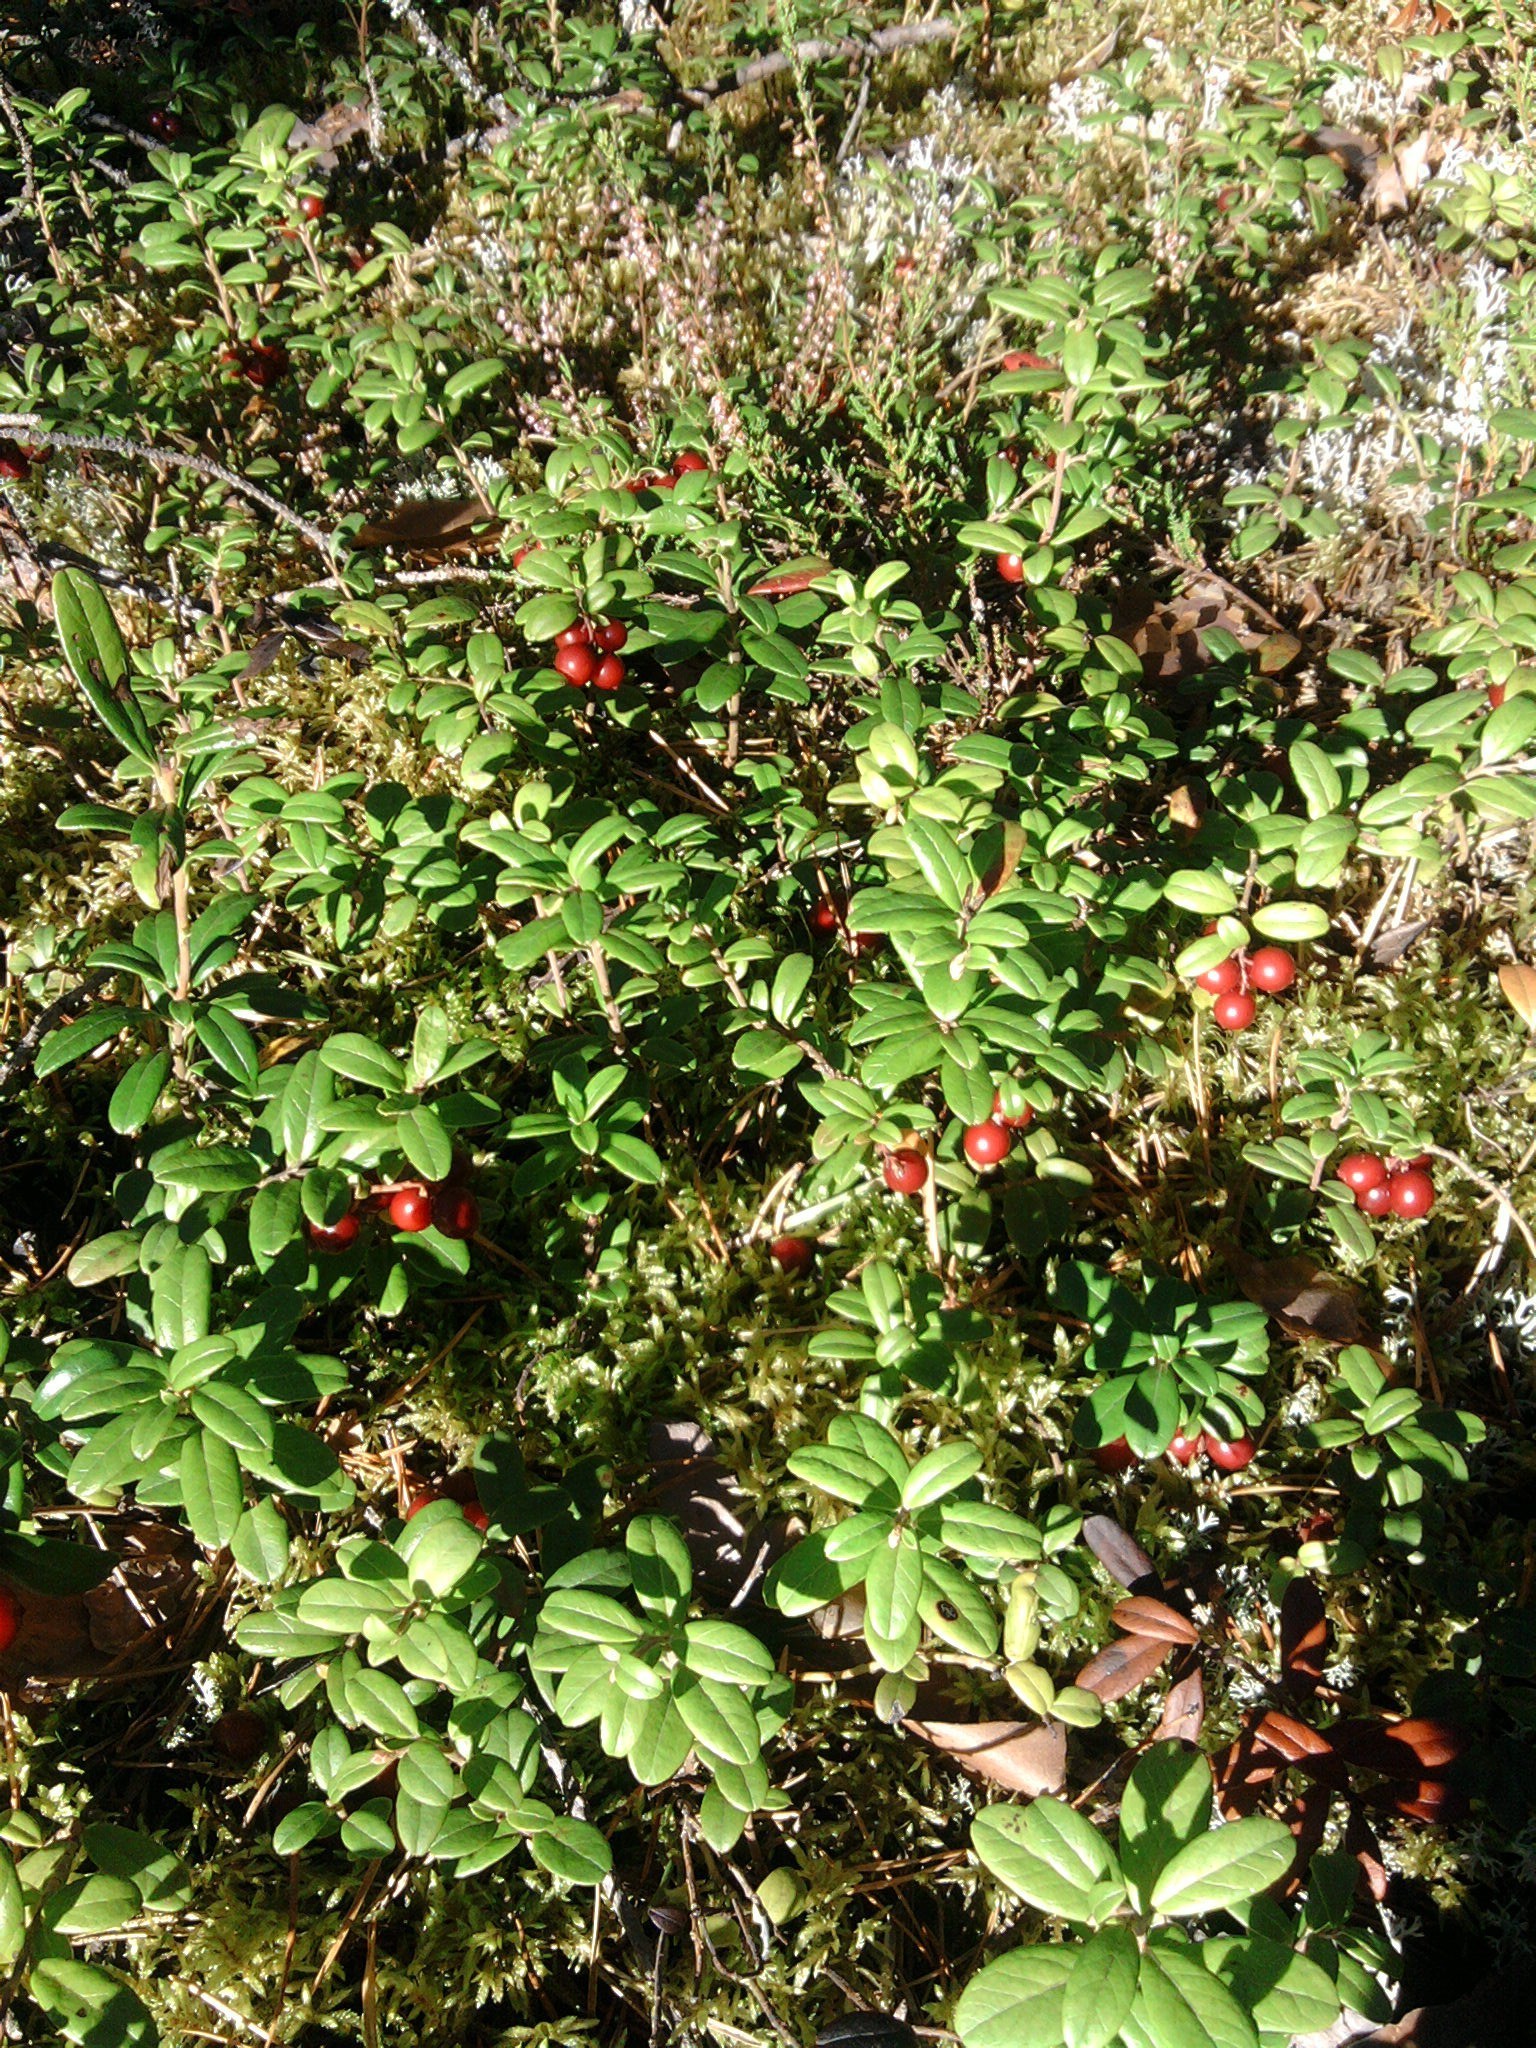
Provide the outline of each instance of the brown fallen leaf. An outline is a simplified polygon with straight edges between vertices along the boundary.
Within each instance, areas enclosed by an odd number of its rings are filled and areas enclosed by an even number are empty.
[[[818,557],[796,558],[749,587],[747,595],[774,598],[794,595],[809,589],[817,579],[830,573],[832,566],[829,561]]]
[[[1083,1540],[1109,1573],[1131,1593],[1158,1596],[1163,1592],[1162,1583],[1149,1557],[1139,1544],[1110,1517],[1095,1513],[1085,1518],[1082,1532]]]
[[[1213,576],[1197,573],[1187,578],[1181,593],[1166,599],[1159,598],[1151,584],[1143,580],[1124,585],[1115,597],[1110,630],[1140,655],[1146,681],[1177,680],[1203,672],[1217,658],[1208,638],[1215,630],[1226,634],[1245,650],[1258,655],[1266,674],[1278,672],[1274,666],[1266,667],[1262,651],[1271,640],[1291,642],[1292,636],[1256,628],[1243,604]],[[1295,658],[1291,650],[1274,648],[1266,659],[1273,664],[1283,650],[1282,668]]]
[[[1362,1343],[1375,1346],[1377,1341],[1362,1320],[1352,1291],[1304,1255],[1263,1262],[1237,1250],[1228,1253],[1228,1263],[1244,1294],[1278,1322],[1287,1335],[1300,1339],[1316,1339],[1335,1346]]]
[[[1171,790],[1167,800],[1167,809],[1170,822],[1181,834],[1192,836],[1199,831],[1210,805],[1210,790],[1205,778],[1191,774]]]
[[[1505,998],[1527,1028],[1536,1029],[1536,968],[1517,962],[1509,962],[1501,966],[1498,979],[1501,990]]]
[[[1173,1739],[1190,1742],[1196,1741],[1202,1729],[1205,1712],[1205,1694],[1202,1673],[1198,1667],[1176,1681],[1169,1690],[1153,1740]]]
[[[1003,1720],[972,1723],[920,1722],[908,1718],[900,1725],[976,1774],[1010,1791],[1033,1797],[1058,1792],[1066,1782],[1066,1729],[1058,1723],[1041,1724]]]
[[[1015,872],[1027,842],[1023,829],[1016,822],[1006,821],[998,827],[991,828],[978,839],[976,850],[986,855],[987,864],[970,900],[977,907],[1003,888]]]
[[[503,531],[503,523],[488,513],[480,498],[464,497],[435,500],[411,500],[397,505],[379,519],[365,524],[356,535],[360,547],[391,546],[409,550],[455,547],[472,541],[492,541]]]
[[[1183,1646],[1196,1646],[1200,1639],[1194,1625],[1164,1602],[1151,1597],[1137,1596],[1117,1603],[1109,1616],[1116,1626],[1127,1633],[1148,1640]]]
[[[289,142],[292,148],[315,148],[321,152],[315,163],[317,168],[328,170],[336,168],[339,162],[339,150],[356,135],[367,132],[371,115],[366,101],[361,99],[357,103],[335,105],[323,111],[314,122],[297,122],[290,133]]]
[[[1075,1684],[1094,1693],[1107,1705],[1125,1696],[1152,1677],[1171,1653],[1174,1645],[1167,1641],[1130,1636],[1101,1650],[1077,1675]]]
[[[1258,642],[1255,652],[1260,673],[1269,676],[1281,674],[1298,660],[1304,650],[1302,641],[1290,632],[1276,631],[1265,636]]]
[[[1281,1678],[1285,1690],[1298,1701],[1312,1698],[1321,1682],[1329,1654],[1330,1632],[1322,1595],[1312,1580],[1300,1577],[1291,1580],[1282,1599],[1280,1617]]]

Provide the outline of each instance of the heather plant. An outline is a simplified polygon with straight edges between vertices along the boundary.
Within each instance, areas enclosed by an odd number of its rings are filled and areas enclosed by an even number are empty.
[[[1505,1960],[1534,1816],[1526,1545],[1536,731],[1531,69],[1521,7],[1335,9],[1327,22],[1163,2],[1133,32],[1082,8],[382,6],[333,21],[284,4],[60,6],[0,31],[0,148],[12,180],[0,345],[0,913],[7,967],[0,1021],[0,1688],[9,1794],[0,1835],[0,2004],[18,2039],[400,2042],[756,2040],[901,2048],[946,2029],[970,2048],[1263,2048],[1390,2012],[1439,1909]]]

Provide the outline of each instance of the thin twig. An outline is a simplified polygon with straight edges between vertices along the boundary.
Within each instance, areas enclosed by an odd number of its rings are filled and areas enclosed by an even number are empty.
[[[0,413],[0,428],[26,430],[34,441],[46,446],[117,455],[124,458],[190,471],[223,484],[271,512],[275,517],[298,531],[330,560],[334,559],[332,539],[322,529],[240,474],[211,459],[117,437],[74,434],[45,426],[34,413]]]
[[[678,87],[678,98],[689,105],[701,107],[793,68],[837,58],[867,62],[909,49],[954,39],[961,32],[961,22],[945,16],[936,20],[898,25],[876,31],[868,37],[811,38],[796,43],[789,49],[772,52],[748,61],[700,87]]]

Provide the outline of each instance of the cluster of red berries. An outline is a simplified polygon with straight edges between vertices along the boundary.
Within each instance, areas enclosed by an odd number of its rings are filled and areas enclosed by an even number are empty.
[[[221,360],[226,364],[235,366],[241,376],[258,389],[269,389],[283,379],[289,372],[291,365],[287,348],[280,343],[255,342],[222,352]]]
[[[1026,1128],[1034,1119],[1034,1111],[1027,1103],[1018,1115],[1006,1115],[1003,1111],[1000,1092],[995,1092],[991,1117],[966,1127],[962,1141],[963,1150],[974,1167],[985,1171],[1000,1164],[1011,1153],[1014,1131]],[[886,1184],[895,1194],[914,1195],[921,1192],[930,1176],[927,1155],[910,1148],[898,1148],[886,1153],[882,1170]]]
[[[687,474],[709,471],[709,463],[703,455],[691,450],[682,452],[674,459],[670,475],[664,471],[646,472],[625,482],[623,488],[632,495],[639,495],[646,491],[669,491]]]
[[[178,116],[168,110],[158,109],[148,115],[146,125],[150,132],[165,143],[174,143],[182,134],[182,123]]]
[[[1254,1022],[1257,1006],[1254,990],[1273,995],[1289,988],[1296,979],[1296,964],[1292,955],[1282,947],[1264,946],[1251,953],[1239,952],[1196,977],[1196,984],[1215,998],[1212,1014],[1217,1024],[1227,1031],[1242,1031]]]
[[[371,1212],[383,1212],[394,1231],[415,1235],[434,1225],[444,1237],[465,1240],[472,1238],[479,1228],[480,1206],[457,1172],[439,1183],[409,1183],[373,1191],[346,1211],[333,1225],[308,1225],[309,1244],[317,1253],[338,1254],[347,1251],[358,1241],[364,1216]]]
[[[880,933],[850,932],[847,926],[847,899],[840,894],[828,893],[818,897],[809,914],[809,921],[814,931],[826,935],[841,933],[852,950],[859,955],[876,951],[883,942]]]
[[[617,691],[625,679],[626,667],[618,652],[627,642],[627,627],[620,621],[596,623],[582,621],[565,629],[557,635],[553,665],[572,687],[591,687],[604,692]]]
[[[1335,1170],[1337,1178],[1354,1193],[1357,1208],[1373,1218],[1393,1214],[1411,1221],[1428,1215],[1434,1204],[1436,1190],[1429,1169],[1429,1155],[1422,1155],[1412,1160],[1388,1160],[1369,1153],[1353,1153],[1340,1160]]]
[[[458,1499],[463,1486],[456,1478],[448,1481],[443,1489],[424,1489],[411,1496],[404,1519],[408,1521],[433,1504],[444,1499]],[[488,1511],[475,1498],[464,1498],[459,1501],[463,1518],[470,1526],[483,1533],[488,1529],[490,1518]]]
[[[1175,1434],[1167,1448],[1167,1455],[1185,1468],[1203,1453],[1218,1468],[1227,1472],[1237,1472],[1246,1468],[1256,1455],[1256,1444],[1248,1435],[1226,1441],[1206,1432],[1190,1436],[1181,1431]],[[1092,1460],[1101,1471],[1114,1474],[1129,1470],[1139,1462],[1137,1455],[1123,1437],[1094,1448],[1091,1453]]]

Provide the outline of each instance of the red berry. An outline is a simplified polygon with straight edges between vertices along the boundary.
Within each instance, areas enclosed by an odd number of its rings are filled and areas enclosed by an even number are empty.
[[[1003,1112],[1001,1092],[995,1090],[992,1111],[992,1121],[1011,1129],[1025,1129],[1033,1122],[1035,1114],[1033,1107],[1027,1101],[1017,1115],[1008,1115]]]
[[[1190,1437],[1181,1431],[1175,1434],[1168,1446],[1168,1456],[1186,1468],[1200,1455],[1204,1445],[1204,1438],[1199,1432]]]
[[[357,1210],[349,1210],[334,1224],[330,1226],[311,1224],[308,1230],[309,1243],[316,1252],[327,1254],[337,1254],[346,1250],[357,1240],[361,1226]]]
[[[1356,1208],[1374,1218],[1378,1218],[1390,1213],[1392,1206],[1391,1184],[1386,1180],[1356,1192]]]
[[[1005,355],[1002,361],[1002,367],[1005,372],[1011,372],[1027,369],[1034,370],[1049,369],[1053,367],[1048,360],[1031,351],[1019,350]]]
[[[675,478],[689,473],[708,472],[709,464],[706,458],[695,451],[688,450],[681,453],[675,458],[672,466]]]
[[[1268,993],[1282,992],[1294,983],[1296,976],[1296,965],[1293,956],[1285,949],[1271,946],[1258,949],[1247,960],[1247,976],[1252,985]]]
[[[1204,1449],[1213,1464],[1223,1471],[1236,1472],[1246,1468],[1256,1455],[1256,1447],[1252,1439],[1246,1436],[1231,1440],[1224,1440],[1206,1433],[1203,1440]]]
[[[424,1489],[411,1497],[404,1519],[408,1521],[428,1507],[445,1498],[443,1493],[435,1489]]]
[[[910,1149],[896,1149],[886,1155],[883,1166],[883,1176],[888,1187],[897,1194],[914,1195],[920,1192],[927,1183],[929,1171],[927,1160],[922,1154]]]
[[[172,142],[179,138],[182,125],[180,119],[173,113],[163,110],[156,110],[149,115],[146,125],[153,134],[168,142]]]
[[[0,1652],[7,1650],[18,1632],[21,1616],[21,1605],[9,1587],[0,1586]]]
[[[1256,1014],[1256,1004],[1253,996],[1243,991],[1234,991],[1218,997],[1213,1006],[1213,1015],[1217,1024],[1226,1031],[1242,1031],[1251,1025]]]
[[[1205,971],[1196,977],[1196,985],[1216,997],[1227,995],[1239,989],[1242,981],[1242,971],[1238,959],[1234,956],[1216,966]]]
[[[997,1122],[985,1121],[968,1127],[964,1134],[963,1147],[968,1159],[978,1168],[990,1168],[1005,1159],[1012,1147],[1012,1138],[1007,1128]]]
[[[786,1275],[795,1276],[807,1271],[814,1263],[816,1247],[812,1241],[801,1236],[787,1235],[773,1240],[770,1249],[771,1257]]]
[[[809,920],[814,930],[829,934],[838,930],[842,924],[846,907],[841,898],[825,894],[814,905],[809,915]]]
[[[1505,701],[1507,692],[1507,685],[1501,682],[1495,682],[1488,686],[1487,695],[1488,703],[1491,710],[1496,710],[1502,706]]]
[[[1388,1170],[1385,1162],[1378,1156],[1364,1153],[1353,1153],[1342,1158],[1335,1169],[1336,1177],[1358,1195],[1367,1190],[1384,1186],[1388,1178]]]
[[[555,644],[558,649],[591,646],[594,636],[591,628],[584,622],[578,622],[560,631],[556,637]]]
[[[306,193],[299,198],[298,207],[301,215],[312,223],[320,221],[324,217],[326,209],[324,201],[318,194]]]
[[[477,1502],[464,1504],[462,1511],[465,1522],[483,1534],[489,1528],[490,1516],[488,1510]]]
[[[432,1221],[432,1199],[425,1188],[420,1186],[407,1186],[396,1191],[389,1202],[388,1219],[395,1229],[412,1234],[424,1231]]]
[[[523,561],[534,549],[532,544],[527,544],[515,549],[512,559],[512,565],[515,569],[519,567]]]
[[[431,1201],[431,1221],[443,1236],[466,1241],[476,1235],[480,1220],[479,1206],[475,1198],[466,1188],[449,1183],[441,1186],[434,1192]]]
[[[1409,1168],[1392,1175],[1388,1183],[1390,1206],[1393,1213],[1402,1218],[1415,1219],[1426,1216],[1432,1208],[1435,1200],[1435,1190],[1432,1178],[1428,1173],[1417,1168]]]
[[[553,666],[573,687],[581,687],[590,683],[597,671],[598,657],[589,644],[567,646],[559,649],[554,657]]]
[[[883,933],[857,932],[850,935],[849,944],[856,955],[870,954],[879,949],[883,943]]]
[[[592,679],[594,688],[603,692],[612,692],[618,690],[624,681],[627,667],[617,654],[604,654],[598,662]]]
[[[1123,1437],[1095,1447],[1091,1451],[1092,1460],[1101,1471],[1112,1474],[1124,1472],[1137,1464],[1137,1455],[1131,1448],[1127,1440]]]
[[[31,464],[28,458],[12,439],[0,440],[0,478],[12,481],[25,481],[30,474]]]
[[[592,637],[599,649],[603,652],[612,654],[620,651],[627,642],[627,627],[623,622],[614,620],[602,623],[596,629]]]
[[[290,361],[286,348],[280,344],[253,343],[244,350],[241,357],[242,372],[246,379],[259,389],[267,389],[281,380],[289,371]]]
[[[1018,584],[1023,581],[1024,567],[1022,555],[1015,553],[999,553],[995,559],[995,565],[998,573],[1004,580],[1012,584]]]

